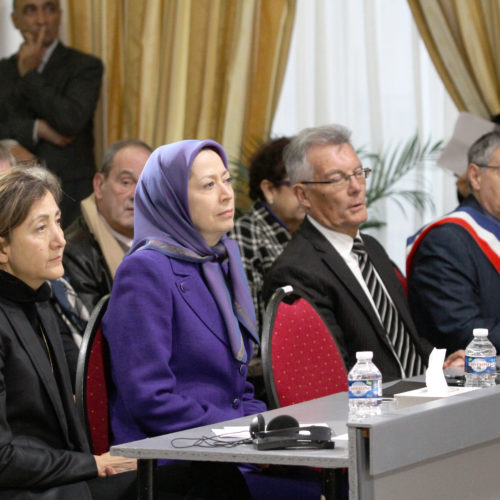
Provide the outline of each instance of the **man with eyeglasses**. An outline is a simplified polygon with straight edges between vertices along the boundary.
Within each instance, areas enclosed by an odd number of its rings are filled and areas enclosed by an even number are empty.
[[[409,280],[409,303],[419,332],[435,345],[449,350],[462,349],[472,340],[473,328],[488,328],[489,337],[499,352],[500,348],[500,131],[494,131],[481,136],[468,150],[467,180],[472,193],[456,210],[426,226],[408,240],[407,272]]]
[[[383,248],[374,238],[359,232],[359,226],[367,220],[366,198],[366,180],[371,170],[363,167],[350,142],[350,132],[337,124],[302,130],[284,151],[286,169],[296,195],[306,211],[306,218],[266,277],[264,294],[267,300],[276,288],[287,284],[302,290],[317,309],[336,341],[348,370],[356,363],[356,351],[374,351],[374,361],[381,371],[385,380],[402,378],[423,373],[432,345],[419,337],[412,319],[403,289],[398,279],[391,261]],[[448,362],[462,362],[461,356],[454,355]]]

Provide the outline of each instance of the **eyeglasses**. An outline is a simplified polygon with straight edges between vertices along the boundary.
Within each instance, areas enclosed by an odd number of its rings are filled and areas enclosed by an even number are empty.
[[[499,169],[500,169],[500,166],[496,166],[480,164],[475,164],[481,168]]]
[[[302,184],[330,184],[335,189],[340,189],[348,185],[349,181],[351,177],[355,177],[358,182],[364,182],[371,172],[371,168],[358,168],[351,174],[345,174],[341,172],[336,172],[330,180],[318,181],[301,181]]]

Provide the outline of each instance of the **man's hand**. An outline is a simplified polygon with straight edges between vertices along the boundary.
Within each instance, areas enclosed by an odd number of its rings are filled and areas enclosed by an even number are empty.
[[[25,162],[36,161],[36,156],[27,149],[19,144],[15,144],[9,148],[10,153],[14,156],[16,162]]]
[[[449,356],[448,357],[445,361],[443,367],[444,369],[452,367],[461,367],[465,365],[465,350],[457,350]]]
[[[32,33],[24,32],[22,34],[25,41],[20,47],[18,54],[18,70],[20,75],[23,76],[29,71],[37,69],[43,57],[44,52],[43,43],[46,27],[42,26],[36,38]]]
[[[43,119],[39,119],[37,126],[37,134],[39,139],[42,139],[52,143],[53,144],[60,147],[64,147],[74,140],[74,137],[70,137],[64,136],[58,132],[52,127]]]
[[[112,456],[108,452],[101,455],[94,455],[98,471],[98,476],[103,477],[137,469],[137,460],[128,458]]]

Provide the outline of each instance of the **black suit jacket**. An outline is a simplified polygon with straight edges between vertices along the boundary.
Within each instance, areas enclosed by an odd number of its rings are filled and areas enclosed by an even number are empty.
[[[52,354],[53,374],[48,356],[21,308],[13,302],[0,298],[0,500],[29,499],[66,500],[70,498],[91,499],[87,484],[83,481],[97,476],[97,468],[76,414],[69,375],[56,322],[48,303],[39,303],[37,307]]]
[[[99,94],[103,70],[103,65],[99,59],[58,43],[42,72],[30,71],[22,77],[18,74],[16,54],[0,61],[0,139],[7,138],[14,139],[47,163],[48,168],[60,178],[64,189],[69,191],[65,184],[71,181],[88,181],[83,184],[82,192],[68,192],[69,196],[77,197],[77,202],[91,192],[91,180],[95,172],[93,126],[93,118]],[[33,142],[33,127],[35,119],[44,119],[56,130],[63,135],[76,137],[67,147],[59,147],[43,140]]]
[[[63,262],[65,273],[69,277],[73,287],[87,308],[90,313],[101,297],[111,292],[113,279],[99,245],[91,233],[83,217],[79,216],[65,231],[66,246],[64,251]]]
[[[288,284],[301,289],[318,309],[338,345],[348,370],[356,363],[356,351],[373,351],[375,363],[386,380],[401,377],[401,372],[383,328],[368,298],[341,256],[328,241],[306,218],[281,255],[276,261],[265,279],[264,294],[266,302],[278,287]],[[419,338],[412,320],[404,292],[394,270],[393,265],[382,246],[373,237],[362,235],[368,253],[373,263],[425,362],[432,348],[428,342]]]

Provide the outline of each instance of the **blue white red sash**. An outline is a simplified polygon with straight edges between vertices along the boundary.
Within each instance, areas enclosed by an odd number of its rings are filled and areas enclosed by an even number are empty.
[[[471,207],[459,207],[454,211],[447,215],[425,226],[414,235],[407,240],[407,251],[406,272],[408,277],[411,266],[413,257],[419,245],[429,230],[437,226],[449,223],[457,224],[467,230],[467,231],[493,265],[496,270],[500,273],[500,225]]]

